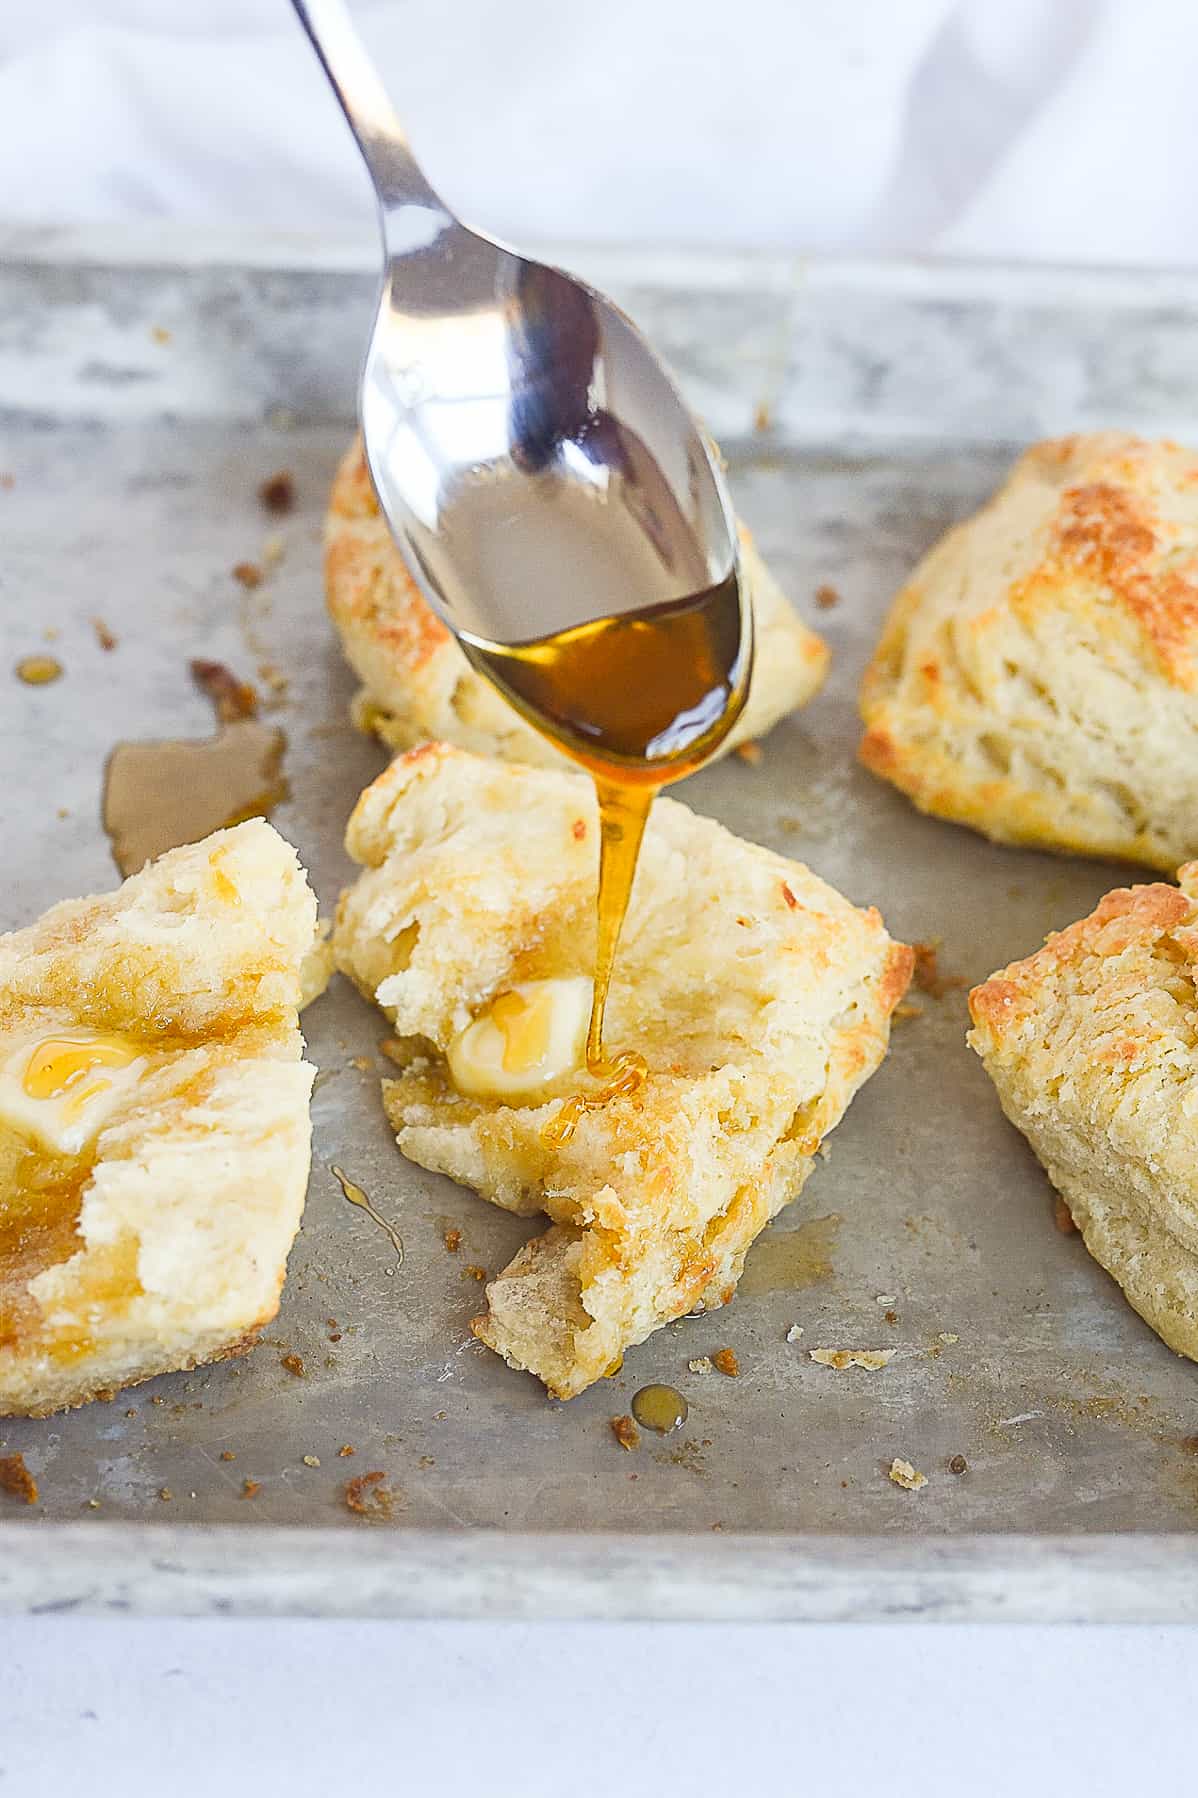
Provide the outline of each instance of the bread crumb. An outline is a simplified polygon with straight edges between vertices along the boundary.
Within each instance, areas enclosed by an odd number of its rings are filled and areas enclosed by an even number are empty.
[[[349,1065],[356,1070],[365,1073],[373,1072],[375,1066],[368,1056],[359,1055],[350,1058]]]
[[[965,1457],[960,1454],[956,1454],[948,1462],[948,1470],[955,1475],[960,1475],[964,1473],[968,1470],[968,1464]]]
[[[738,1377],[740,1373],[739,1363],[735,1351],[730,1348],[723,1348],[715,1353],[711,1358],[714,1367],[722,1374],[728,1377]]]
[[[197,685],[214,706],[218,721],[222,723],[234,722],[255,716],[258,708],[258,697],[252,685],[239,679],[223,663],[201,659],[193,659],[189,664],[191,675]]]
[[[610,1418],[609,1423],[612,1433],[620,1447],[628,1452],[639,1445],[640,1434],[632,1417],[626,1414]]]
[[[890,1293],[883,1293],[875,1296],[875,1303],[880,1307],[889,1307],[895,1304],[897,1295]]]
[[[256,1497],[261,1489],[261,1482],[246,1478],[242,1485],[241,1497],[248,1500]]]
[[[924,1008],[920,1004],[903,1000],[895,1007],[892,1015],[895,1020],[906,1021],[921,1017],[924,1013]]]
[[[281,470],[264,480],[258,488],[258,498],[264,509],[273,514],[282,515],[292,512],[295,501],[295,489],[294,478],[289,470]]]
[[[264,539],[261,552],[261,559],[267,568],[273,567],[283,560],[285,549],[284,538],[279,533],[273,533]]]
[[[918,942],[913,945],[915,959],[913,975],[913,983],[922,991],[938,1001],[949,991],[965,987],[968,983],[964,977],[946,975],[940,971],[938,960],[939,938],[923,942]]]
[[[227,1449],[220,1453],[220,1459],[224,1462],[232,1462],[236,1457],[234,1451]]]
[[[1055,1194],[1054,1199],[1054,1221],[1056,1229],[1063,1234],[1069,1234],[1078,1233],[1078,1228],[1066,1200],[1059,1194]]]
[[[804,1329],[796,1323],[792,1323],[786,1331],[785,1340],[789,1343],[794,1343],[801,1339],[804,1333]]]
[[[464,1270],[462,1277],[476,1280],[481,1283],[486,1281],[488,1277],[485,1268],[475,1264],[470,1264]]]
[[[319,1458],[312,1454],[305,1454],[302,1458],[304,1465],[311,1468],[319,1468],[321,1464]]]
[[[763,759],[763,751],[761,745],[754,741],[746,741],[736,746],[734,752],[739,759],[750,766],[759,766]]]
[[[715,1370],[712,1358],[704,1356],[689,1360],[688,1369],[693,1375],[705,1375]]]
[[[358,1515],[384,1520],[392,1515],[395,1503],[395,1496],[387,1485],[385,1471],[373,1470],[348,1481],[344,1489],[343,1497],[346,1508]]]
[[[280,1363],[287,1371],[296,1377],[304,1377],[306,1369],[302,1356],[297,1353],[288,1353],[280,1356]]]
[[[15,1452],[0,1458],[0,1491],[8,1493],[23,1500],[27,1505],[38,1503],[39,1491],[36,1481],[27,1467],[22,1453]]]
[[[809,1351],[810,1358],[816,1363],[842,1371],[851,1367],[872,1371],[885,1367],[893,1358],[897,1351],[893,1349],[879,1350],[837,1350],[822,1348]]]
[[[344,1444],[338,1448],[338,1456],[343,1458],[353,1456],[356,1452],[353,1446],[348,1444]]]
[[[915,1469],[911,1463],[898,1457],[891,1461],[887,1478],[907,1491],[917,1491],[927,1485],[927,1476]]]
[[[825,583],[817,587],[815,593],[815,602],[817,607],[821,609],[832,609],[840,603],[841,597],[838,591],[833,585]]]
[[[949,1346],[956,1344],[959,1340],[959,1334],[951,1332],[942,1332],[938,1334],[937,1340],[942,1344]]]
[[[103,619],[98,616],[93,616],[91,621],[98,645],[103,651],[108,652],[115,650],[119,640],[107,625]]]
[[[150,334],[153,341],[158,344],[163,345],[168,344],[171,340],[171,332],[165,327],[158,325],[151,326]]]
[[[761,400],[755,406],[753,421],[753,429],[756,434],[766,434],[772,429],[773,419],[771,405],[767,400]]]
[[[241,584],[246,590],[252,590],[261,585],[263,578],[262,569],[257,565],[248,561],[241,561],[234,565],[231,572],[233,578]]]
[[[447,1228],[444,1233],[443,1239],[446,1250],[450,1253],[458,1253],[462,1240],[462,1231],[458,1228]]]
[[[173,1500],[173,1491],[168,1487],[164,1486],[158,1490],[157,1496],[160,1501],[169,1502]]]

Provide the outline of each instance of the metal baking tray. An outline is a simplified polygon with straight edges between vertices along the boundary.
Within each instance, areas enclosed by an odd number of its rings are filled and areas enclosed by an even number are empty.
[[[896,1028],[890,1059],[855,1102],[802,1196],[754,1250],[732,1308],[663,1329],[610,1380],[564,1406],[475,1344],[466,1327],[480,1295],[463,1264],[501,1268],[529,1227],[401,1159],[384,1125],[378,1092],[380,1017],[339,981],[305,1018],[318,1084],[311,1188],[277,1323],[246,1360],[168,1378],[51,1420],[0,1422],[0,1446],[22,1452],[42,1491],[36,1508],[0,1498],[0,1609],[591,1616],[1189,1618],[1198,1610],[1198,1373],[1159,1343],[1080,1244],[1055,1230],[1048,1185],[964,1044],[965,996],[956,986]],[[373,295],[370,250],[214,240],[188,245],[11,232],[0,247],[0,596],[0,812],[5,865],[0,926],[19,926],[56,899],[115,883],[99,816],[102,764],[116,739],[209,734],[212,716],[186,674],[190,656],[216,657],[249,677],[264,658],[283,669],[291,801],[276,814],[329,908],[350,871],[340,843],[346,814],[384,755],[347,724],[352,682],[323,613],[318,542],[328,481],[351,428],[355,375]],[[833,643],[827,690],[768,739],[758,766],[733,758],[688,783],[684,798],[746,836],[801,858],[907,939],[941,938],[941,970],[971,983],[1089,908],[1126,870],[999,847],[917,813],[855,765],[855,686],[891,594],[922,550],[988,493],[1017,445],[1048,432],[1113,424],[1198,438],[1198,282],[1188,277],[588,251],[561,257],[619,297],[666,355],[727,454],[736,499],[790,593]],[[638,1386],[655,1378],[680,1385],[692,1406],[684,1431],[623,1453],[608,1428]],[[341,1198],[336,1161],[400,1224],[407,1254],[398,1273],[381,1232]],[[398,1501],[385,1525],[345,1508],[345,1479],[381,1468]],[[899,1349],[885,1370],[837,1372],[809,1360],[812,1346]],[[295,475],[298,509],[276,525],[260,513],[257,483],[284,466]],[[277,528],[285,554],[252,595],[230,577]],[[10,677],[17,658],[51,647],[66,676],[37,690]],[[690,1374],[688,1361],[734,1347],[741,1377]],[[900,1491],[884,1470],[899,1455],[929,1475],[922,1492]],[[106,653],[90,622],[98,614],[120,641]],[[826,583],[840,603],[817,614],[812,595]],[[456,1258],[441,1241],[451,1223],[465,1238]]]

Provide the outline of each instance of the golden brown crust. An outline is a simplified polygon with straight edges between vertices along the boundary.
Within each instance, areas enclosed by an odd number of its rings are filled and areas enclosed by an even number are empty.
[[[1198,457],[1173,444],[1102,432],[1034,446],[1016,464],[1004,486],[978,514],[950,532],[929,552],[897,598],[861,688],[862,763],[906,792],[921,809],[971,826],[999,840],[1139,861],[1170,871],[1198,845]]]
[[[355,704],[355,719],[393,747],[403,749],[427,739],[443,739],[475,751],[553,768],[567,765],[559,752],[527,724],[467,661],[452,636],[427,605],[397,551],[378,507],[358,440],[344,457],[331,491],[325,539],[325,580],[328,605],[347,657],[364,685]],[[746,709],[725,748],[765,734],[780,717],[809,699],[822,683],[828,664],[827,644],[800,621],[766,570],[747,532],[742,532],[742,565],[753,603],[757,642],[755,672]]]
[[[1198,869],[1183,867],[1181,890],[1159,883],[1109,892],[1090,915],[1049,938],[1040,950],[1000,971],[969,995],[974,1027],[969,1038],[996,1086],[1004,1111],[1029,1140],[1063,1201],[1056,1213],[1057,1229],[1079,1228],[1088,1250],[1118,1281],[1132,1305],[1173,1349],[1198,1360],[1198,1117],[1191,1099],[1198,1073]]]

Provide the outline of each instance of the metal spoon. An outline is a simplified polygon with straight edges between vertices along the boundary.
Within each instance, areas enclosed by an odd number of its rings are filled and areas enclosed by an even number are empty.
[[[383,289],[361,380],[360,415],[369,469],[390,528],[426,598],[457,635],[506,645],[527,642],[577,625],[689,597],[737,577],[736,529],[714,448],[695,424],[670,377],[625,314],[587,285],[461,224],[425,179],[342,0],[293,0],[361,150],[377,194],[385,253]],[[741,604],[746,657],[751,654],[751,625]]]

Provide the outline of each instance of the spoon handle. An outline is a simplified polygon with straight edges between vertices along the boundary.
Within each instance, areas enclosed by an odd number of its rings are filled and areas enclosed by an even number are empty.
[[[407,136],[343,0],[292,0],[293,7],[317,54],[361,152],[375,188],[385,233],[390,215],[409,205],[445,213],[446,208],[425,178],[412,153]]]

